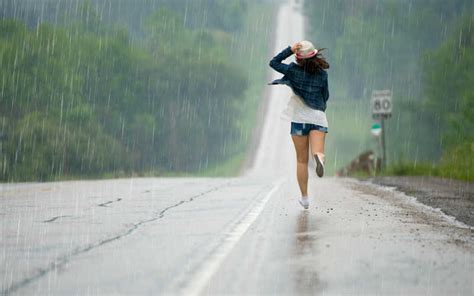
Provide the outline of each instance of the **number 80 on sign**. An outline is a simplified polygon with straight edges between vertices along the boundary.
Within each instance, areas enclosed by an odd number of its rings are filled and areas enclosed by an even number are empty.
[[[371,106],[372,104],[372,114],[374,118],[381,118],[379,117],[387,118],[391,116],[392,110],[392,92],[389,90],[374,90],[372,93]]]

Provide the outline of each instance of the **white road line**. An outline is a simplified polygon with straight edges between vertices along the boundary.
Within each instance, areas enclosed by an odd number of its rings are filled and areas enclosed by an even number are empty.
[[[199,268],[194,275],[190,282],[180,293],[183,295],[200,295],[210,280],[216,273],[224,261],[243,235],[256,220],[263,210],[266,204],[270,199],[279,189],[284,182],[284,179],[280,179],[272,189],[268,192],[266,196],[253,207],[245,217],[240,220],[225,236],[223,242],[215,251]]]

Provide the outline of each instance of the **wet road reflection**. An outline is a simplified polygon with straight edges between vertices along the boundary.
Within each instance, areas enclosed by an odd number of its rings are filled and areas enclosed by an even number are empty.
[[[298,292],[297,294],[309,294],[313,295],[321,289],[320,281],[318,275],[315,271],[314,265],[318,263],[315,260],[315,253],[318,250],[314,246],[317,235],[317,225],[315,222],[315,217],[312,217],[310,211],[304,210],[299,213],[296,220],[295,241],[295,252],[294,271],[295,287]]]
[[[308,232],[308,225],[310,217],[309,216],[309,211],[305,210],[300,212],[297,218],[296,231],[296,254],[299,255],[303,255],[310,250],[311,250],[312,241],[309,233]]]

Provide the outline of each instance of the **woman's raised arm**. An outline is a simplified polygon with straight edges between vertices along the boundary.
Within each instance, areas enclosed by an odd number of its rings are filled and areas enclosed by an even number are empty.
[[[269,64],[271,68],[285,75],[287,74],[289,67],[289,65],[281,62],[293,54],[292,48],[289,45],[288,47],[274,57],[272,59]]]

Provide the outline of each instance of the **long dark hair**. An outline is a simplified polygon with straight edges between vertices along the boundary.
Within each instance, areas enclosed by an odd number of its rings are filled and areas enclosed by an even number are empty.
[[[323,70],[331,68],[329,64],[325,59],[320,52],[324,50],[324,47],[323,49],[319,49],[317,54],[314,57],[306,59],[296,59],[297,63],[307,72],[312,73],[310,74],[315,74]]]

